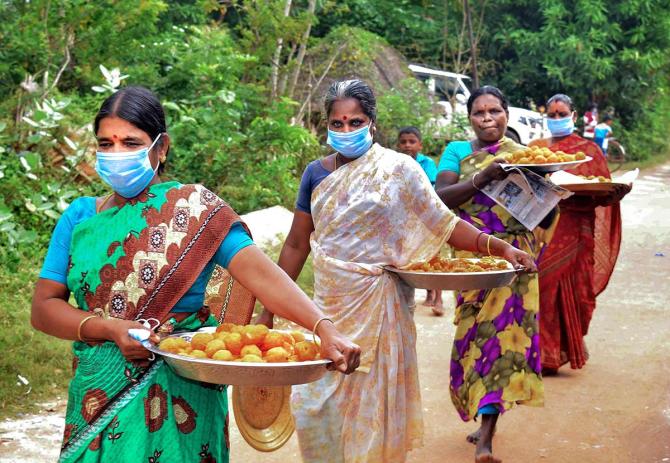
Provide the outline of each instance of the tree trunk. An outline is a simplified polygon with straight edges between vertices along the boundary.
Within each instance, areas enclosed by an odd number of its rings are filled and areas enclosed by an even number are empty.
[[[471,15],[470,8],[468,0],[463,0],[464,6],[464,12],[466,19],[468,31],[472,61],[473,85],[475,89],[479,88],[479,81],[477,63],[477,50],[473,32]]]
[[[272,59],[271,68],[271,99],[274,100],[277,95],[277,87],[279,71],[280,62],[283,45],[283,37],[277,37],[277,44],[275,52]],[[292,1],[293,0],[286,0],[285,6],[284,8],[283,17],[289,17]]]
[[[295,67],[287,95],[290,99],[293,97],[300,73],[306,52],[308,39],[310,35],[313,18],[316,7],[316,0],[309,0],[308,7],[308,16],[309,14],[307,25],[302,37]]]

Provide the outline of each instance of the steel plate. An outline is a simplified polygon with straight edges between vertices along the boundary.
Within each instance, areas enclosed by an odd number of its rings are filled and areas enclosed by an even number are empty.
[[[427,272],[400,270],[394,267],[387,266],[385,269],[396,274],[406,283],[415,288],[437,290],[463,290],[486,289],[508,286],[512,283],[517,273],[514,269],[490,271],[491,272],[460,272],[456,273],[438,272]]]
[[[578,165],[591,161],[592,157],[586,155],[586,159],[574,161],[566,162],[555,163],[535,164],[501,164],[506,167],[511,167],[526,168],[533,171],[537,173],[550,173],[555,172],[561,170],[567,170],[572,168]]]
[[[159,350],[156,346],[152,346],[148,349],[156,354],[161,355],[167,364],[179,375],[191,379],[216,384],[238,385],[249,386],[279,386],[301,384],[317,381],[327,373],[327,366],[332,360],[319,360],[300,362],[270,363],[252,363],[217,361],[210,359],[192,358]],[[179,333],[169,337],[183,337],[190,341],[193,336],[199,332],[213,332],[214,328],[209,329],[203,329],[196,332]]]

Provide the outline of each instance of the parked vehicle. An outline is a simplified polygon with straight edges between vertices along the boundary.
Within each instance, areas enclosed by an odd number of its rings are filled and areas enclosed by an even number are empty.
[[[453,113],[467,115],[466,103],[471,93],[468,84],[470,77],[452,72],[437,70],[413,64],[408,67],[417,78],[425,83],[443,112],[442,116],[446,121],[436,121],[435,126],[441,126],[450,123],[453,119]],[[510,106],[507,136],[519,143],[526,145],[532,140],[543,137],[548,135],[542,114],[527,109]]]

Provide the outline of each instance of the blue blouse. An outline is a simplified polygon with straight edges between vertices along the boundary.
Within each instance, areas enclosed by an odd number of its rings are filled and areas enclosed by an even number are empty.
[[[296,204],[296,209],[306,213],[311,214],[311,195],[314,190],[332,171],[327,170],[323,165],[320,159],[318,159],[308,164],[302,176]]]
[[[65,211],[59,220],[54,230],[46,256],[39,277],[52,280],[65,285],[67,284],[67,273],[70,244],[73,230],[76,225],[90,218],[96,214],[96,205],[94,197],[82,197],[74,201]],[[207,264],[191,287],[171,310],[175,312],[194,312],[200,309],[204,302],[205,289],[216,264],[226,268],[234,256],[242,249],[254,243],[240,222],[236,221],[212,258]]]
[[[460,162],[472,153],[472,147],[470,141],[455,141],[449,143],[442,154],[438,167],[438,172],[449,171],[460,175]]]

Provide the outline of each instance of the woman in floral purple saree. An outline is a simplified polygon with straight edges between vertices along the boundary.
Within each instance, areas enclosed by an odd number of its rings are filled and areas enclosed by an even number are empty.
[[[461,418],[466,422],[482,414],[482,425],[478,431],[468,436],[468,441],[476,444],[475,461],[479,463],[500,462],[493,455],[492,440],[498,416],[518,404],[537,406],[543,405],[538,319],[539,293],[537,274],[520,274],[510,286],[488,290],[463,291],[458,293],[455,320],[457,326],[451,359],[450,390],[452,400]],[[480,172],[477,165],[497,153],[515,151],[522,148],[504,136],[507,119],[507,105],[503,95],[494,87],[484,87],[474,93],[468,102],[468,113],[477,137],[474,141],[452,142],[447,146],[440,162],[436,187],[438,194],[448,206],[464,220],[478,228],[481,232],[495,236],[526,252],[535,259],[543,246],[541,232],[528,230],[499,205],[479,190],[490,182],[507,176],[496,162]],[[480,257],[480,255],[456,250],[456,257]]]

